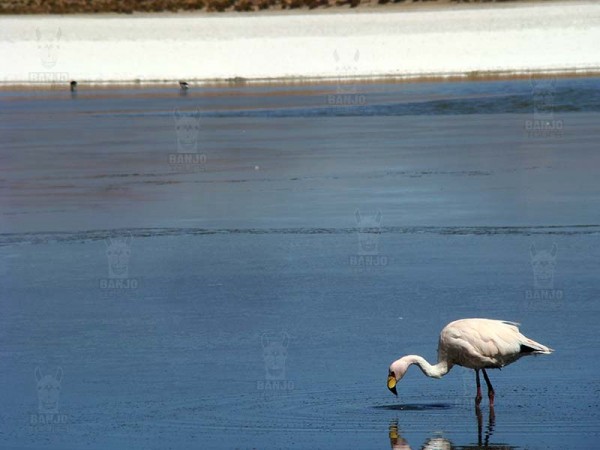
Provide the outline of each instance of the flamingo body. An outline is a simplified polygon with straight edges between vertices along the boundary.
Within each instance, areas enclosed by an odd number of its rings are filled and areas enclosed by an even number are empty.
[[[438,360],[446,360],[451,365],[458,365],[473,369],[501,368],[514,362],[523,356],[535,354],[550,354],[553,350],[521,334],[518,328],[519,324],[512,322],[487,319],[462,319],[450,323],[441,331],[438,348]]]

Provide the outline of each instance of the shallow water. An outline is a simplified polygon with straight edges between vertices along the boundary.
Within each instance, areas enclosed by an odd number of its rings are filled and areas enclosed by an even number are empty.
[[[527,81],[469,83],[332,86],[197,88],[180,97],[175,89],[89,90],[82,86],[75,97],[64,91],[1,92],[0,262],[2,310],[0,332],[4,383],[0,386],[2,448],[408,448],[587,448],[594,448],[600,434],[597,330],[599,281],[598,153],[599,81],[595,79],[559,80],[542,88]],[[457,367],[441,380],[427,379],[414,367],[399,384],[397,400],[384,386],[389,362],[407,352],[435,360],[438,331],[451,320],[474,315],[520,321],[523,333],[557,350],[550,356],[527,358],[490,375],[498,394],[492,418],[485,399],[479,418],[474,406],[474,374]],[[172,163],[191,149],[198,154],[189,164]]]

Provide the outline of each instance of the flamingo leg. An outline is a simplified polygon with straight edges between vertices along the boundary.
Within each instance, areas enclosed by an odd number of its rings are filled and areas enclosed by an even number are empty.
[[[476,395],[475,402],[477,406],[481,403],[482,398],[481,389],[480,379],[479,374],[479,370],[475,368],[476,376],[477,393]]]
[[[483,444],[482,437],[482,426],[483,422],[481,409],[477,403],[476,408],[476,412],[478,428],[478,448],[482,448]]]
[[[490,406],[490,407],[494,407],[494,402],[495,392],[486,372],[485,369],[482,369],[483,374],[487,385],[488,391],[488,395]]]

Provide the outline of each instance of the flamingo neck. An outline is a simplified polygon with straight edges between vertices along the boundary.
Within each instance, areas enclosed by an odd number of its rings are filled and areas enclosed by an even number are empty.
[[[446,360],[442,360],[433,366],[422,357],[417,355],[407,355],[400,359],[401,366],[405,366],[407,370],[410,365],[414,364],[418,365],[421,370],[426,376],[434,378],[440,378],[449,372],[451,366]]]

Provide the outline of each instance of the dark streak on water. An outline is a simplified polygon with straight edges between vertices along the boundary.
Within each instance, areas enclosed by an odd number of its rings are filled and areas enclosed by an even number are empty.
[[[467,236],[472,235],[518,235],[525,236],[542,235],[571,236],[600,234],[600,225],[572,225],[564,226],[478,227],[411,227],[383,226],[376,228],[271,228],[223,229],[183,228],[140,229],[132,228],[101,230],[93,230],[78,232],[24,233],[10,233],[0,234],[0,246],[14,244],[26,243],[31,244],[44,244],[52,242],[92,241],[106,239],[112,236],[152,237],[175,236],[214,235],[218,234],[229,235],[233,234],[260,235],[286,235],[355,234],[359,232],[365,233],[388,234],[422,234]]]
[[[378,409],[398,411],[421,411],[442,410],[446,410],[451,408],[455,405],[444,403],[431,403],[429,404],[405,404],[383,405],[373,406],[374,409]]]
[[[462,99],[452,99],[366,106],[361,105],[344,107],[300,108],[289,110],[273,110],[224,112],[211,112],[203,114],[207,117],[307,117],[354,116],[403,116],[460,115],[485,114],[528,113],[533,109],[533,103],[530,91],[517,95],[509,95]],[[575,112],[600,112],[600,93],[596,86],[585,86],[580,88],[559,88],[554,91],[554,113]]]

